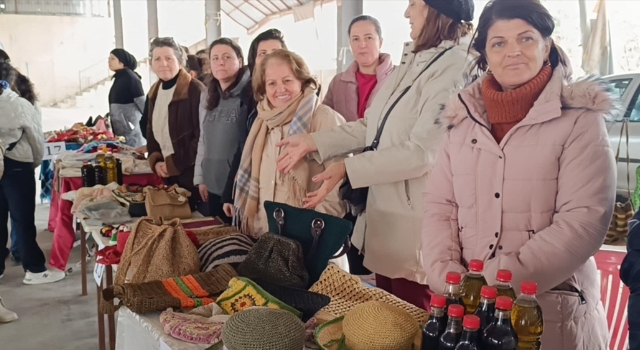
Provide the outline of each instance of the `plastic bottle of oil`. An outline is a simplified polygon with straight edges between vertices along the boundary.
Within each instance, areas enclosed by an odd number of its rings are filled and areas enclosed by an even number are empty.
[[[103,149],[99,149],[95,157],[95,165],[99,165],[103,167],[104,169],[105,163],[104,165],[105,157],[105,153],[101,150]]]
[[[113,182],[117,182],[117,166],[115,158],[112,153],[108,151],[105,157],[104,163],[105,165],[105,171],[106,183],[108,184]]]
[[[517,299],[513,308],[511,318],[513,327],[518,336],[518,349],[527,350],[539,350],[541,346],[540,338],[543,332],[543,319],[542,310],[535,296],[537,292],[537,284],[532,281],[524,281],[521,285],[521,294]]]
[[[453,304],[464,305],[462,301],[460,287],[461,282],[462,278],[461,274],[456,272],[448,272],[446,275],[446,282],[444,291],[443,295],[447,298],[447,308]]]
[[[479,305],[481,297],[480,293],[481,293],[482,286],[487,285],[486,280],[482,274],[484,263],[480,260],[471,260],[469,263],[469,272],[462,280],[460,289],[462,298],[467,314],[472,314],[475,312]]]
[[[512,272],[508,270],[498,270],[496,277],[497,282],[494,286],[498,292],[498,296],[507,296],[511,298],[511,299],[515,301],[516,295],[514,290],[511,284],[512,276]]]

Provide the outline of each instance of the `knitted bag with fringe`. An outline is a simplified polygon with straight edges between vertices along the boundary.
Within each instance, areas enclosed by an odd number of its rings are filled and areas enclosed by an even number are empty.
[[[137,313],[144,313],[156,311],[163,311],[169,308],[193,308],[216,302],[213,298],[218,296],[227,289],[229,281],[237,275],[234,269],[228,264],[223,264],[208,272],[187,276],[166,279],[161,281],[155,281],[140,283],[134,283],[116,284],[103,290],[102,297],[99,307],[101,312],[105,314],[112,314],[123,305]],[[115,297],[121,301],[115,306],[111,303]]]

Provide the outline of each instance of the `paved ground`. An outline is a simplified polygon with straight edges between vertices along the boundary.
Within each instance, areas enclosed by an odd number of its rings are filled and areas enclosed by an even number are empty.
[[[89,284],[89,296],[81,297],[81,276],[79,271],[68,276],[65,280],[52,284],[36,286],[22,285],[24,274],[21,267],[12,267],[8,260],[4,278],[0,282],[0,292],[7,307],[18,314],[20,319],[12,323],[0,325],[0,350],[28,350],[41,349],[64,350],[97,350],[97,305],[94,284]],[[69,127],[76,122],[85,122],[90,115],[97,115],[90,110],[43,108],[43,130],[47,131]],[[47,226],[49,208],[49,204],[38,204],[36,210],[36,226],[39,233],[38,240],[48,260],[53,234],[46,230]],[[70,266],[80,261],[80,246],[73,250],[69,263]],[[36,198],[39,198],[39,183],[38,181]],[[90,271],[89,282],[93,281]],[[89,265],[92,272],[93,265]],[[39,174],[38,168],[35,174]]]

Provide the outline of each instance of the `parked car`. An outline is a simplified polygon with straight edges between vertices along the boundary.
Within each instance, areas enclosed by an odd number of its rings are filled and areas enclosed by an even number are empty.
[[[625,135],[620,138],[623,117],[629,119],[629,140],[628,144],[629,150],[629,165],[630,189],[632,194],[636,186],[636,169],[640,164],[640,73],[631,73],[629,74],[617,74],[604,77],[612,91],[620,100],[622,108],[620,112],[615,114],[613,119],[607,122],[609,138],[614,151],[616,151],[619,143],[621,140],[620,157],[617,166],[617,193],[622,196],[627,197],[627,144]]]

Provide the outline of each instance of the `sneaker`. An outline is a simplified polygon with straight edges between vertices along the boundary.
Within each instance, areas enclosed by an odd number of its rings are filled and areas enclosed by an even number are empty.
[[[34,273],[27,271],[24,280],[23,278],[23,283],[29,285],[44,284],[56,282],[61,280],[65,278],[66,276],[65,272],[58,270],[48,270],[41,273]]]
[[[5,308],[1,296],[0,298],[0,323],[6,323],[14,321],[18,319],[18,315],[16,313],[9,310]]]

